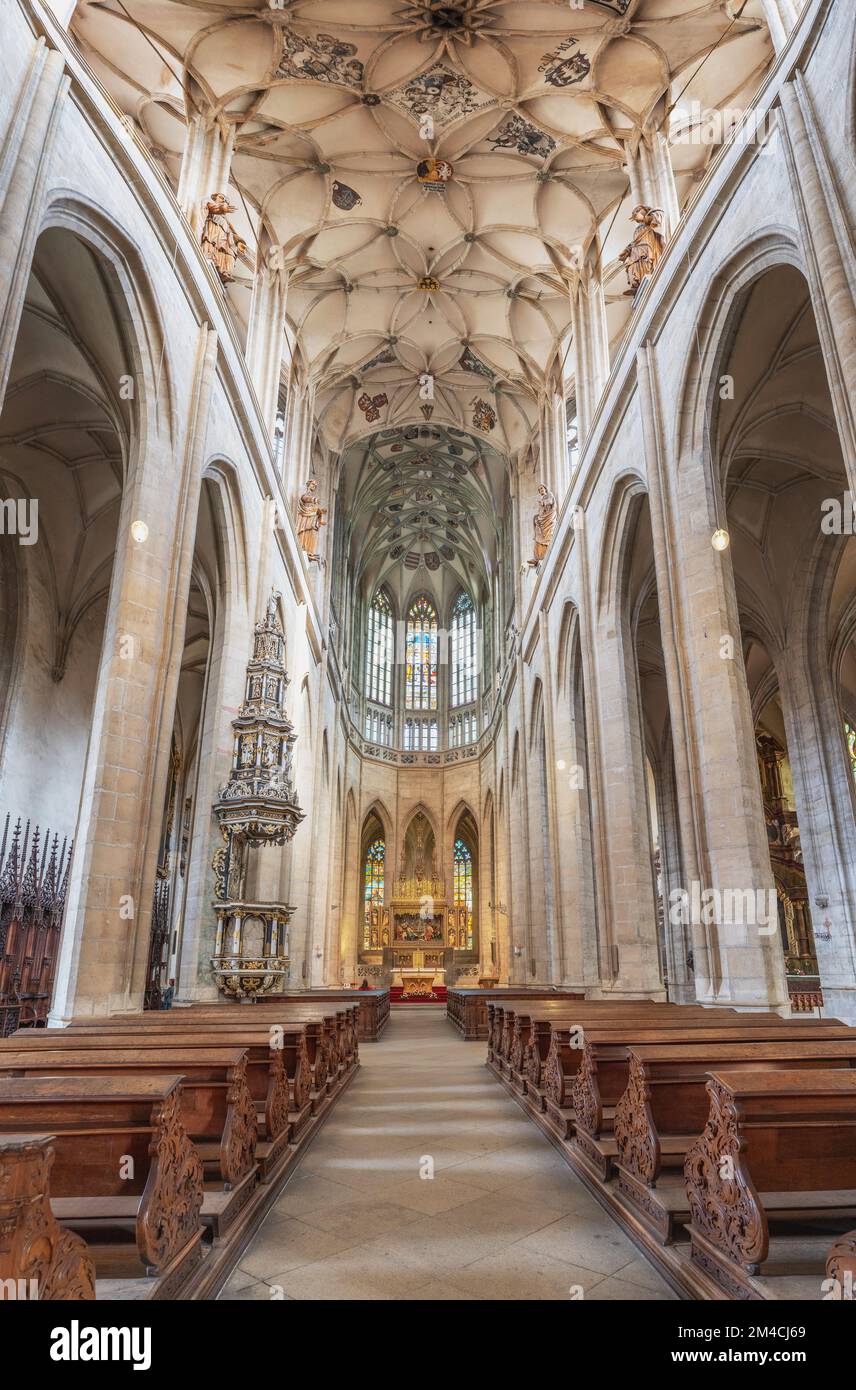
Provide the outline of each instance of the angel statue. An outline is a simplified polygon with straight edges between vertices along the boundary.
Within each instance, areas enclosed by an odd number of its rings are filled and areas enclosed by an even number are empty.
[[[631,214],[631,218],[638,226],[631,243],[620,255],[619,259],[624,263],[629,286],[625,296],[634,297],[645,279],[652,274],[662,255],[665,247],[664,211],[639,204]]]
[[[547,553],[555,528],[557,504],[555,496],[546,485],[542,484],[538,490],[540,500],[538,508],[533,520],[534,532],[534,558],[529,561],[530,566],[537,566]]]
[[[213,193],[205,206],[205,218],[201,235],[201,243],[204,256],[213,264],[224,284],[233,282],[233,272],[238,256],[247,250],[246,242],[239,236],[227,215],[236,210],[223,193]]]
[[[310,559],[317,559],[316,551],[319,531],[322,526],[326,524],[325,519],[327,509],[320,507],[317,492],[317,479],[310,478],[303,493],[300,497],[297,510],[297,533],[300,546]]]

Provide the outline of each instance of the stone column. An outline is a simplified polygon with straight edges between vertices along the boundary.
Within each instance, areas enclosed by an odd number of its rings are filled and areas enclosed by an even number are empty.
[[[631,195],[634,205],[642,205],[661,209],[664,213],[666,234],[671,235],[679,222],[680,212],[669,143],[662,132],[655,131],[641,137],[634,152],[626,145],[626,168],[630,181]]]
[[[603,997],[665,997],[660,965],[649,824],[643,735],[637,690],[635,655],[629,621],[620,591],[599,604],[591,593],[586,595],[592,658],[593,687],[588,705],[588,731],[596,724],[600,764],[598,797],[600,868],[598,879],[599,918],[604,930],[600,988],[594,992]]]
[[[65,76],[62,55],[49,49],[42,37],[35,42],[28,71],[18,94],[14,118],[0,150],[0,409],[3,401],[11,367],[32,260],[44,210],[49,172],[62,105],[69,86],[69,78]]]
[[[781,661],[779,673],[786,734],[817,955],[826,1014],[856,1024],[856,837],[850,769],[843,736],[843,721],[826,660],[812,648],[822,645],[813,640],[813,605],[808,604],[803,632],[798,640],[805,662]]]
[[[598,260],[593,247],[571,286],[570,297],[573,334],[573,352],[575,387],[580,443],[581,449],[588,434],[609,375],[609,350],[603,287],[598,267]]]
[[[283,490],[289,503],[294,506],[299,495],[304,489],[310,473],[314,427],[315,383],[310,381],[301,386],[295,383],[290,395],[288,406],[289,424],[286,436]]]
[[[256,272],[252,298],[246,352],[247,364],[267,428],[272,435],[275,426],[284,346],[284,332],[288,283],[288,273],[282,264],[280,247],[269,249]]]
[[[660,844],[660,867],[664,912],[664,930],[669,1000],[680,1003],[694,1003],[696,999],[694,979],[689,966],[688,954],[691,946],[691,934],[689,926],[679,921],[671,921],[669,914],[670,894],[683,889],[686,878],[682,862],[680,824],[677,793],[673,766],[670,759],[668,767],[661,764],[655,771]]]
[[[191,117],[187,130],[177,192],[178,203],[195,234],[199,235],[203,222],[203,206],[212,193],[227,191],[235,136],[235,126],[219,121],[213,121],[201,113]]]
[[[803,75],[796,73],[794,81],[783,86],[781,96],[785,148],[800,227],[804,259],[851,495],[856,496],[856,291],[852,271],[852,243],[847,213],[836,187],[844,172],[832,168]]]
[[[775,902],[755,748],[754,728],[741,647],[739,618],[729,551],[715,552],[710,541],[717,524],[701,457],[668,458],[656,376],[656,349],[650,344],[639,353],[640,387],[662,639],[671,713],[683,863],[686,876],[684,914],[692,933],[696,996],[703,1003],[784,1010],[788,995],[776,918],[745,924],[734,921],[751,894],[758,918]],[[681,916],[681,903],[667,904],[676,920]]]
[[[174,440],[145,430],[146,451],[137,459],[123,497],[100,666],[64,928],[60,948],[51,1021],[58,1024],[73,1017],[142,1007],[160,826],[169,759],[172,718],[181,663],[195,528],[211,391],[216,368],[217,335],[201,326],[182,457],[177,467]],[[145,521],[148,537],[138,542],[130,535],[133,521]]]
[[[581,989],[598,978],[596,970],[586,977],[585,952],[591,941],[594,908],[591,873],[591,851],[589,829],[584,719],[575,662],[572,655],[558,675],[561,682],[557,698],[550,697],[550,720],[553,730],[551,772],[554,788],[557,849],[555,855],[557,929],[560,935],[560,975],[556,981],[564,986]],[[551,670],[554,664],[545,660],[545,666]],[[576,645],[572,634],[568,642]]]
[[[783,50],[797,21],[800,8],[795,0],[761,0],[763,12],[769,28],[775,51],[777,55]]]

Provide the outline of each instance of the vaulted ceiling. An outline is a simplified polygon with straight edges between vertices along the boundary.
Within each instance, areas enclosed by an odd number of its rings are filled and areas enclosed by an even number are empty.
[[[229,193],[249,251],[228,293],[238,318],[246,323],[254,266],[270,247],[279,247],[290,274],[288,312],[295,373],[314,380],[320,437],[326,449],[354,459],[361,480],[380,431],[428,422],[482,439],[509,462],[526,459],[537,431],[540,405],[548,393],[566,389],[570,343],[569,291],[576,258],[597,241],[607,292],[610,336],[619,337],[630,311],[617,254],[631,237],[628,163],[644,131],[684,129],[673,150],[679,196],[684,200],[712,154],[712,142],[697,138],[695,111],[746,104],[770,63],[772,49],[758,0],[536,0],[80,0],[73,30],[96,71],[176,186],[187,121],[196,116],[235,129]],[[490,544],[490,507],[480,509],[481,549]],[[428,547],[444,557],[445,520]],[[393,544],[413,549],[403,521]],[[378,498],[354,478],[350,494]]]

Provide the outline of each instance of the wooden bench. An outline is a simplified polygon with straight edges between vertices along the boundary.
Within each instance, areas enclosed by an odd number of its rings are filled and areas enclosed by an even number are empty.
[[[675,1012],[677,1006],[649,1001],[630,1001],[623,1003],[592,1000],[570,1005],[565,1000],[539,1003],[521,1008],[517,1003],[505,1006],[502,1012],[502,1028],[499,1046],[500,1067],[507,1061],[507,1072],[520,1090],[525,1092],[530,1084],[539,1085],[541,1077],[541,1057],[535,1065],[531,1057],[537,1046],[535,1030],[538,1024],[544,1030],[541,1036],[547,1039],[544,1061],[549,1051],[549,1033],[554,1022],[558,1024],[574,1020],[581,1025],[589,1018],[598,1021],[617,1020],[664,1021],[677,1020]],[[688,1005],[685,1018],[699,1017],[707,1011]]]
[[[0,1298],[51,1301],[93,1300],[95,1296],[95,1267],[85,1242],[77,1235],[59,1225],[50,1206],[50,1174],[55,1155],[52,1134],[0,1134]]]
[[[104,1039],[99,1046],[77,1047],[74,1037],[65,1042],[56,1038],[53,1048],[0,1045],[0,1075],[56,1076],[69,1075],[101,1075],[113,1078],[138,1074],[165,1076],[181,1075],[181,1117],[184,1128],[196,1146],[208,1176],[228,1190],[238,1186],[256,1167],[255,1153],[258,1135],[257,1111],[247,1080],[247,1052],[245,1048],[177,1047],[146,1043],[124,1048]]]
[[[662,1244],[673,1238],[675,1223],[688,1218],[689,1210],[683,1178],[683,1164],[687,1149],[703,1129],[710,1109],[706,1085],[710,1068],[743,1071],[846,1069],[856,1067],[856,1030],[850,1040],[835,1041],[774,1039],[762,1042],[686,1043],[633,1046],[628,1055],[628,1083],[614,1111],[613,1130],[617,1154],[617,1197],[627,1206],[628,1214],[642,1222]]]
[[[690,1210],[691,1261],[730,1298],[743,1299],[763,1296],[752,1278],[761,1271],[769,1252],[768,1210],[790,1208],[805,1213],[851,1217],[856,1207],[856,1070],[802,1070],[796,1071],[712,1071],[707,1086],[711,1107],[703,1133],[688,1149],[683,1167]]]
[[[189,1054],[197,1048],[228,1045],[245,1048],[248,1054],[248,1076],[251,1094],[265,1120],[264,1143],[275,1146],[273,1154],[260,1144],[256,1152],[264,1175],[280,1156],[284,1146],[297,1139],[312,1115],[312,1082],[305,1025],[300,1022],[283,1024],[280,1032],[273,1033],[266,1023],[221,1026],[178,1024],[171,1026],[126,1023],[115,1029],[110,1021],[79,1030],[72,1026],[63,1030],[39,1030],[39,1039],[63,1038],[79,1047],[105,1045],[129,1048],[147,1045],[154,1041],[161,1045],[168,1044]],[[22,1037],[19,1032],[13,1036],[16,1042]],[[51,1045],[41,1040],[36,1046]]]
[[[450,988],[447,992],[446,1010],[447,1018],[459,1029],[465,1041],[486,1039],[488,1035],[488,1006],[494,1000],[532,1000],[552,998],[583,999],[583,994],[548,987],[531,989],[508,987],[464,989]]]
[[[676,1030],[671,1019],[668,1024],[659,1023],[653,1028],[587,1026],[579,1056],[579,1067],[566,1085],[566,1100],[573,1113],[573,1143],[578,1156],[590,1163],[604,1182],[612,1176],[616,1151],[612,1130],[614,1110],[627,1086],[629,1065],[628,1054],[634,1043],[654,1044],[675,1042]],[[709,1043],[798,1041],[802,1038],[815,1041],[839,1039],[852,1042],[855,1033],[845,1025],[809,1019],[783,1020],[744,1015],[689,1020],[682,1034],[699,1044]]]
[[[247,1080],[253,1100],[264,1117],[260,1135],[271,1141],[288,1129],[288,1117],[291,1106],[289,1082],[281,1051],[269,1048],[255,1033],[234,1037],[212,1029],[153,1031],[143,1025],[116,1030],[103,1022],[99,1027],[80,1031],[70,1029],[20,1030],[3,1043],[3,1047],[48,1051],[69,1046],[79,1049],[122,1049],[153,1046],[173,1048],[182,1060],[200,1049],[241,1047],[247,1055]]]
[[[856,1231],[851,1231],[835,1240],[828,1253],[826,1263],[826,1279],[832,1283],[832,1288],[827,1290],[825,1297],[837,1301],[856,1301]]]
[[[285,1005],[253,1005],[251,1017],[253,1022],[265,1022],[274,1027],[279,1021],[305,1022],[314,1089],[323,1093],[329,1080],[331,1086],[358,1061],[359,1041],[359,1011],[356,1005],[348,1005],[337,1010],[313,1005],[296,1003]],[[246,1006],[211,1006],[187,1011],[192,1018],[203,1017],[207,1023],[220,1027],[235,1021],[244,1022],[248,1016]],[[173,1009],[173,1014],[182,1019],[186,1011]]]
[[[299,1003],[311,1006],[321,1005],[323,1013],[328,1011],[324,1006],[329,1003],[337,1004],[341,1007],[356,1007],[358,1035],[360,1041],[375,1042],[380,1039],[388,1023],[390,1015],[390,992],[388,988],[375,988],[367,990],[354,989],[332,990],[312,990],[305,992],[287,992],[267,995],[259,1003],[266,1007],[271,1003]]]
[[[299,1005],[261,1006],[217,1005],[196,1009],[178,1009],[134,1015],[120,1015],[105,1019],[74,1020],[67,1031],[89,1033],[103,1031],[105,1027],[137,1031],[141,1028],[170,1032],[180,1029],[194,1030],[200,1027],[228,1030],[251,1028],[258,1033],[266,1030],[272,1035],[280,1024],[305,1025],[310,1062],[312,1086],[322,1093],[330,1078],[334,1085],[339,1077],[358,1063],[357,1006],[321,1013],[316,1007]],[[317,1043],[319,1037],[321,1052],[316,1086]]]
[[[552,1021],[550,1042],[539,1097],[552,1128],[562,1138],[570,1138],[576,1127],[576,1111],[579,1106],[582,1127],[592,1135],[601,1133],[604,1103],[615,1105],[626,1084],[627,1050],[633,1043],[673,1042],[692,1037],[698,1041],[721,1042],[781,1035],[781,1028],[794,1027],[793,1038],[812,1036],[807,1030],[815,1023],[819,1036],[847,1038],[850,1032],[842,1024],[800,1020],[790,1023],[774,1015],[767,1017],[706,1010],[699,1014],[691,1013],[683,1021],[674,1014],[612,1017],[600,1022],[579,1016],[574,1022]],[[601,1075],[598,1065],[602,1049],[608,1049],[603,1055],[617,1067]],[[604,1083],[610,1087],[610,1099],[605,1103],[600,1090]],[[596,1038],[599,1050],[595,1053],[590,1046]],[[611,1167],[607,1164],[603,1177],[608,1176]]]
[[[125,1277],[158,1276],[158,1297],[175,1297],[201,1258],[203,1179],[202,1163],[182,1124],[180,1076],[126,1076],[0,1077],[0,1134],[50,1133],[55,1156],[51,1176],[51,1207],[58,1220],[86,1238],[99,1275],[123,1273]]]

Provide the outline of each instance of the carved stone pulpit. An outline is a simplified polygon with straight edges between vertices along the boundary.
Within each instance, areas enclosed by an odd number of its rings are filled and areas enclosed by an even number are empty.
[[[278,594],[272,593],[264,619],[255,626],[253,655],[247,667],[244,703],[232,723],[235,734],[231,774],[214,807],[226,845],[214,855],[217,932],[212,966],[220,989],[232,997],[243,998],[266,992],[281,984],[289,968],[288,925],[294,906],[246,901],[245,897],[249,856],[265,845],[282,845],[291,840],[305,813],[300,808],[292,778],[292,749],[297,737],[283,705],[289,680],[284,666],[285,640],[277,610]]]

